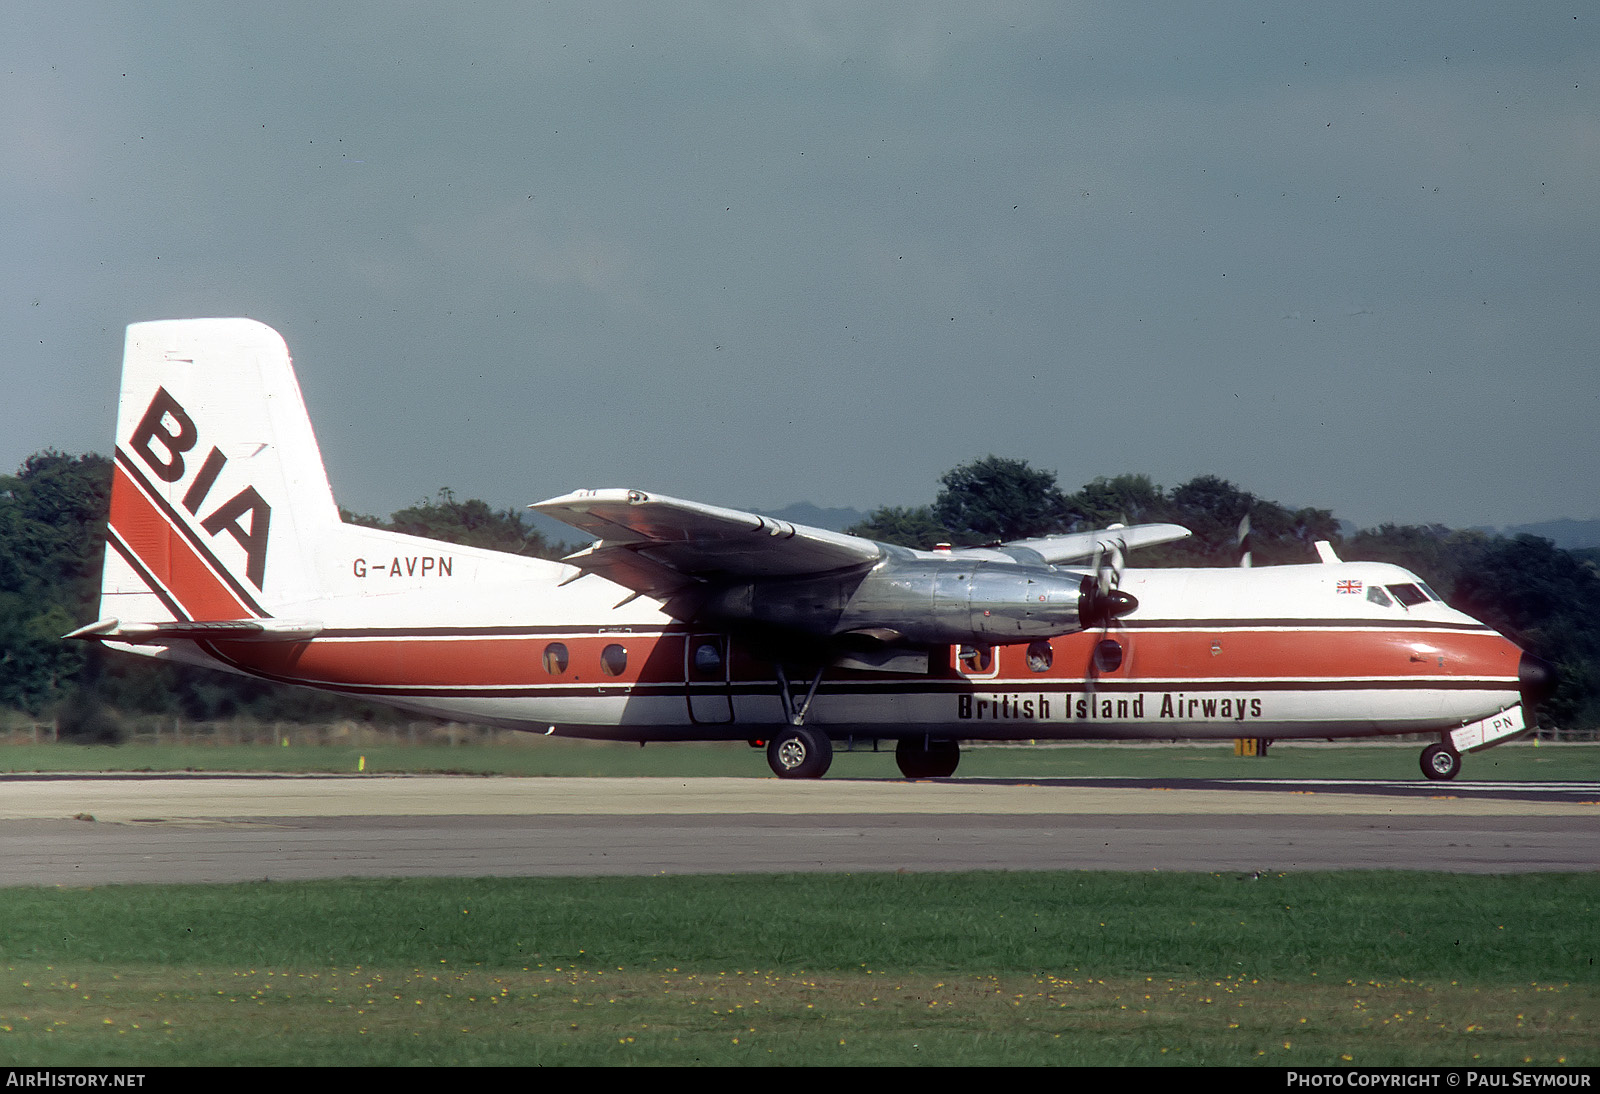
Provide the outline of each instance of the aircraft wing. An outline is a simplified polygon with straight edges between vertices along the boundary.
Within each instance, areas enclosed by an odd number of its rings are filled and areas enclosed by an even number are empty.
[[[1114,525],[1104,529],[1078,533],[1048,536],[1009,542],[1004,546],[1026,548],[1036,552],[1048,563],[1055,564],[1091,558],[1097,551],[1128,550],[1181,540],[1193,535],[1187,528],[1174,524],[1141,524],[1129,526]]]
[[[597,542],[564,560],[586,572],[594,572],[646,596],[665,597],[709,578],[732,577],[750,579],[809,576],[873,564],[883,557],[882,549],[871,541],[842,533],[813,528],[755,514],[626,489],[583,490],[528,506],[594,536]]]

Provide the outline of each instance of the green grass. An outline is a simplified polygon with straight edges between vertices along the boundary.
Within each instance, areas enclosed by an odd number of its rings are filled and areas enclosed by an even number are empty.
[[[1439,1065],[1600,1062],[1600,988],[1595,967],[1600,875],[1498,878],[1424,874],[1120,875],[1082,873],[387,881],[0,891],[0,1064],[53,1064],[1110,1064]],[[743,745],[616,745],[536,739],[520,744],[481,744],[2,746],[0,765],[10,770],[355,771],[436,771],[546,775],[769,776],[762,754]],[[1415,746],[1278,746],[1265,758],[1239,758],[1227,747],[973,748],[964,753],[961,775],[1025,779],[1057,776],[1418,778]],[[1467,778],[1600,779],[1600,747],[1517,745],[1468,757]],[[895,778],[892,754],[838,754],[830,777]]]
[[[1595,968],[1600,875],[1542,875],[1537,878],[1368,873],[1244,876],[1029,873],[367,881],[0,891],[0,1062],[11,1064],[814,1063],[1437,1065],[1600,1062],[1600,977]]]
[[[529,737],[517,743],[407,744],[383,742],[362,745],[293,743],[288,747],[255,744],[128,744],[114,747],[58,744],[0,744],[0,771],[259,771],[355,773],[363,758],[367,772],[432,772],[554,776],[707,776],[771,777],[763,752],[742,743],[633,745]],[[1030,778],[1099,776],[1421,779],[1417,761],[1421,745],[1275,745],[1267,757],[1237,757],[1228,743],[1207,746],[1081,745],[1033,748],[980,746],[964,748],[959,777]],[[1535,745],[1518,743],[1467,756],[1462,778],[1516,780],[1600,779],[1600,744]],[[899,775],[890,752],[837,752],[829,778],[895,778]]]

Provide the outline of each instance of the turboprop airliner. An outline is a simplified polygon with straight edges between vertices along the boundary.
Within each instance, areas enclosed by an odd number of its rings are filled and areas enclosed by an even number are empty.
[[[1454,778],[1463,755],[1525,732],[1525,708],[1549,683],[1548,669],[1491,628],[1448,606],[1417,576],[1395,565],[1341,562],[1325,543],[1315,564],[1253,568],[1129,569],[1128,553],[1190,534],[1176,525],[1123,526],[966,549],[920,551],[633,489],[584,489],[531,506],[588,534],[595,542],[557,563],[342,523],[284,340],[250,319],[200,319],[132,324],[127,330],[99,620],[70,634],[124,651],[361,697],[430,715],[562,736],[628,741],[746,740],[763,746],[778,777],[815,778],[827,771],[835,746],[890,743],[907,778],[949,777],[958,767],[960,742],[1047,739],[1291,739],[1426,734],[1421,769],[1431,779]]]

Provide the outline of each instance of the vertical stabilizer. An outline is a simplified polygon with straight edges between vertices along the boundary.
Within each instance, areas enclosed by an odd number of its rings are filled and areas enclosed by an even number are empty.
[[[261,619],[315,599],[319,591],[313,563],[317,541],[339,528],[338,513],[284,340],[268,326],[244,318],[144,322],[128,327],[118,416],[108,544],[100,616],[130,622]]]

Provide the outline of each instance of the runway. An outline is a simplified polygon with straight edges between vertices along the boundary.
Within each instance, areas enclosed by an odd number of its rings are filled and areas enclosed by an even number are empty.
[[[1165,780],[928,781],[860,780],[506,778],[453,776],[12,775],[0,777],[0,885],[97,885],[142,882],[219,882],[360,876],[544,876],[817,871],[1092,870],[1274,872],[1337,869],[1414,869],[1474,873],[1600,870],[1600,784],[1292,782]]]

